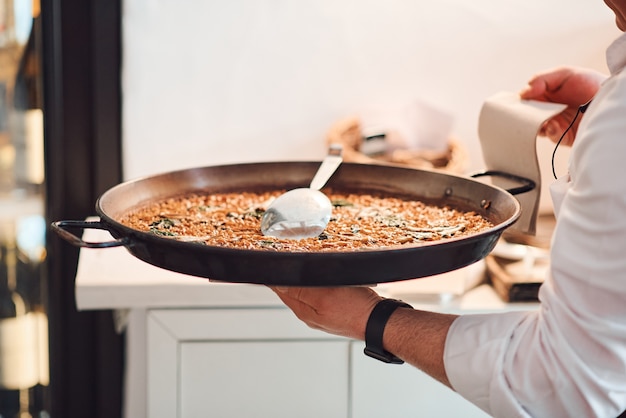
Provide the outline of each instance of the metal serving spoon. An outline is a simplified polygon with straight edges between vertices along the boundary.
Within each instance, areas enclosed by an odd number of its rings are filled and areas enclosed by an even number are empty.
[[[330,219],[332,211],[332,204],[326,195],[320,191],[342,162],[342,146],[338,144],[331,144],[327,155],[323,161],[308,188],[299,188],[291,190],[277,197],[268,207],[261,220],[261,230],[264,235],[278,238],[299,239],[315,237],[321,234],[326,227]]]

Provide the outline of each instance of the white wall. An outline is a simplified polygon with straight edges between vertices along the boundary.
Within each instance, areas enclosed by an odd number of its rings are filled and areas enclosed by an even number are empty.
[[[602,1],[540,0],[436,0],[315,0],[234,0],[230,1],[186,0],[125,0],[123,6],[123,134],[124,172],[127,179],[181,168],[246,161],[321,159],[325,152],[324,138],[329,127],[340,118],[360,114],[373,107],[400,106],[418,99],[447,110],[455,117],[453,134],[465,143],[471,155],[470,170],[481,168],[482,162],[476,133],[479,110],[485,98],[501,90],[518,91],[535,71],[562,64],[582,65],[604,70],[604,49],[618,34],[610,11]]]

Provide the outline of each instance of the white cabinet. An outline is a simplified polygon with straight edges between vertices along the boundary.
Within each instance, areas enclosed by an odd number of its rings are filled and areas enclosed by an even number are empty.
[[[351,410],[353,418],[396,418],[419,417],[446,418],[485,418],[490,416],[444,385],[410,365],[392,365],[383,363],[370,358],[363,354],[363,343],[354,342],[352,348],[351,367]]]
[[[336,337],[310,329],[285,308],[268,308],[240,309],[159,309],[147,311],[147,405],[149,418],[244,417],[299,418],[347,418],[427,416],[440,417],[482,417],[486,415],[449,389],[409,365],[387,365],[362,355],[363,343]]]
[[[349,414],[349,377],[350,341],[333,337],[311,330],[299,323],[293,315],[284,309],[196,309],[190,310],[153,310],[148,313],[148,370],[148,414],[150,418],[264,417],[279,418],[307,417],[346,418]]]

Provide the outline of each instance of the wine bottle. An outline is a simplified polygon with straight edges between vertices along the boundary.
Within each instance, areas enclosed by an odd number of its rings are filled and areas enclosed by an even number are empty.
[[[38,324],[37,317],[31,313],[29,307],[24,298],[17,289],[17,251],[13,241],[6,240],[7,224],[3,223],[5,236],[0,247],[0,397],[0,415],[4,418],[29,418],[29,389],[35,386],[39,381],[37,335],[38,337]]]

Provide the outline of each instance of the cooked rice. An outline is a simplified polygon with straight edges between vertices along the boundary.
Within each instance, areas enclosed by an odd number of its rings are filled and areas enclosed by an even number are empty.
[[[256,193],[250,192],[195,194],[167,199],[136,210],[121,219],[121,223],[133,229],[149,232],[168,238],[208,245],[242,249],[305,252],[353,251],[403,246],[475,234],[493,226],[490,222],[475,212],[467,212],[445,206],[440,206],[394,197],[349,193],[325,190],[334,206],[331,219],[325,231],[318,237],[297,240],[268,237],[261,234],[260,225],[262,215],[273,199],[285,191],[284,190]]]

